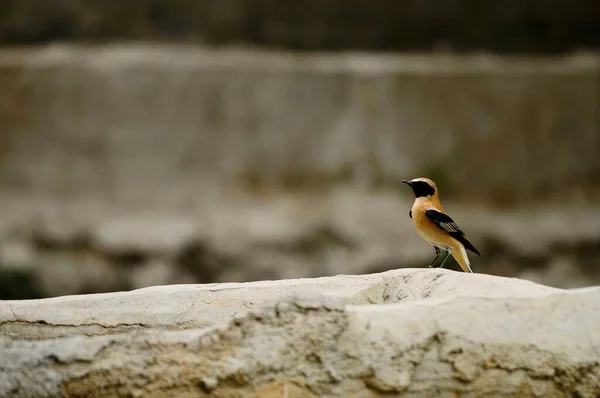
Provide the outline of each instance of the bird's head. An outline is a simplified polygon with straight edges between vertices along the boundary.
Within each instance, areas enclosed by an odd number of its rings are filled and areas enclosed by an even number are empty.
[[[434,196],[437,192],[437,187],[435,183],[431,180],[427,178],[416,178],[412,180],[402,180],[402,182],[408,185],[412,188],[416,198]]]

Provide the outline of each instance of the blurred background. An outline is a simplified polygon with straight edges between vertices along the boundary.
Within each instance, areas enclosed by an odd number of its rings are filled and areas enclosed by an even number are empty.
[[[399,180],[425,176],[437,181],[445,207],[484,255],[483,260],[471,255],[476,272],[523,278],[564,288],[600,284],[600,57],[600,3],[596,0],[528,0],[507,2],[439,0],[340,0],[289,2],[262,0],[139,0],[124,2],[109,0],[0,0],[0,299],[13,299],[123,290],[161,284],[245,281],[378,272],[403,267],[423,267],[431,261],[435,251],[418,237],[407,215],[414,196]]]

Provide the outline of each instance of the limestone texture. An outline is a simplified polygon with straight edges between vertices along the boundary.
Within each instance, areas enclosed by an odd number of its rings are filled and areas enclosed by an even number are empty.
[[[567,290],[550,288],[527,281],[476,274],[472,275],[445,270],[404,269],[380,274],[229,284],[162,286],[120,293],[63,297],[41,300],[0,302],[0,396],[21,397],[332,397],[426,396],[513,397],[598,397],[600,390],[600,289],[595,287]]]

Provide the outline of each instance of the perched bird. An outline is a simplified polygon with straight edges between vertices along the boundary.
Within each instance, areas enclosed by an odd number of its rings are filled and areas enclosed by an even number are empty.
[[[439,257],[442,249],[446,251],[446,255],[440,267],[443,267],[450,254],[453,256],[464,272],[468,272],[473,273],[467,254],[466,249],[470,250],[474,253],[481,257],[479,251],[470,243],[465,234],[454,221],[445,212],[440,202],[436,184],[428,178],[418,178],[408,181],[403,179],[402,182],[408,185],[412,188],[415,195],[415,200],[409,214],[417,231],[421,237],[435,248],[436,256],[433,261],[428,267],[432,267],[435,262]]]

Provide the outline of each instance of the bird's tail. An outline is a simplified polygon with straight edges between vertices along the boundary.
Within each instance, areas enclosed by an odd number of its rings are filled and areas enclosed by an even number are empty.
[[[468,256],[465,249],[463,245],[459,245],[456,249],[452,250],[452,255],[464,272],[473,273]]]

